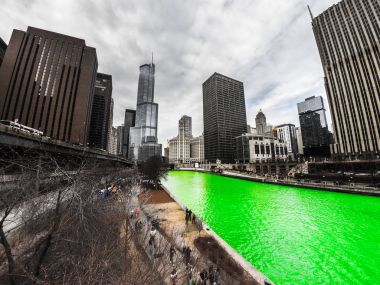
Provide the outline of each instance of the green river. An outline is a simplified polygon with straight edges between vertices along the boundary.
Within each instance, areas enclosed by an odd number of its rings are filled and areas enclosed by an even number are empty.
[[[164,185],[174,196],[197,215],[231,246],[260,271],[277,284],[380,284],[380,198],[367,196],[322,191],[252,182],[210,174],[188,171],[170,171]]]

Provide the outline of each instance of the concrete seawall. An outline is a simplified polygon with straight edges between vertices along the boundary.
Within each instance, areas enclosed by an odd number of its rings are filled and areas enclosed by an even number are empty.
[[[214,173],[205,169],[194,169],[182,168],[181,171],[193,171],[212,174],[226,177],[240,179],[255,182],[280,185],[287,186],[300,187],[315,190],[346,193],[362,195],[371,196],[375,196],[380,197],[380,189],[378,188],[367,187],[353,186],[343,186],[324,184],[310,183],[306,183],[288,180],[275,180],[264,178],[248,176],[248,175],[232,173],[230,172],[218,173]]]
[[[270,285],[268,284],[274,285],[274,283],[267,278],[264,274],[259,271],[250,263],[245,259],[235,250],[227,243],[221,238],[206,224],[202,221],[203,225],[203,229],[211,236],[215,239],[218,244],[223,248],[230,257],[234,260],[249,274],[261,285]],[[184,210],[186,208],[166,187],[162,186],[163,190]]]

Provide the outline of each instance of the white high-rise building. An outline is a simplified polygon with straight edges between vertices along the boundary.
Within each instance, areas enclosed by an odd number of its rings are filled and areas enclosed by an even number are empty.
[[[296,127],[295,129],[297,141],[298,153],[302,155],[304,154],[303,150],[303,146],[302,135],[300,127]]]
[[[185,115],[179,120],[178,127],[178,136],[168,141],[169,149],[169,163],[190,163],[190,141],[192,138],[192,126],[191,117]]]
[[[191,117],[185,115],[179,120],[178,127],[178,135],[172,139],[168,141],[169,155],[169,162],[177,164],[186,164],[194,162],[198,162],[202,163],[204,160],[204,142],[203,135],[198,137],[193,138],[192,133],[192,122]]]
[[[203,163],[204,161],[204,139],[203,135],[190,139],[190,160],[193,162]]]
[[[277,138],[285,143],[287,147],[288,152],[288,156],[292,159],[295,159],[298,153],[297,137],[296,136],[295,126],[292,124],[283,124],[276,127],[277,133]]]

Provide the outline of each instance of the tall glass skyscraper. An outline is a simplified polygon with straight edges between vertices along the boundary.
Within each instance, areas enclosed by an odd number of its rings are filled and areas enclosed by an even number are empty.
[[[329,152],[330,134],[328,129],[324,104],[322,96],[312,96],[297,104],[303,143],[304,151],[305,156],[321,157],[325,157],[329,156]]]
[[[157,132],[158,110],[158,104],[153,102],[154,98],[155,66],[153,62],[150,64],[145,64],[140,66],[140,72],[138,86],[137,102],[135,127],[131,127],[130,130],[129,145],[130,149],[128,153],[129,158],[136,161],[144,161],[153,156],[162,156],[162,145],[157,143]]]

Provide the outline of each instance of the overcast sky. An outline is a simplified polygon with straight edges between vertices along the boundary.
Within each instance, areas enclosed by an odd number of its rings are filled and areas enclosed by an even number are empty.
[[[311,95],[322,95],[327,103],[323,82],[323,73],[311,26],[311,21],[306,5],[310,4],[315,17],[338,0],[182,0],[95,0],[91,1],[77,0],[2,0],[0,12],[0,36],[8,43],[13,29],[26,30],[28,25],[85,39],[86,44],[96,48],[99,65],[98,71],[113,75],[114,125],[122,125],[124,117],[124,108],[135,108],[137,96],[137,84],[140,64],[150,63],[152,50],[156,67],[155,101],[159,104],[159,117],[158,126],[159,140],[165,147],[168,139],[177,135],[179,117],[185,114],[193,117],[193,135],[200,135],[203,130],[202,94],[202,84],[212,73],[217,72],[244,82],[248,124],[254,125],[254,118],[260,107],[266,115],[267,122],[272,124],[291,123],[299,125],[296,103]]]

